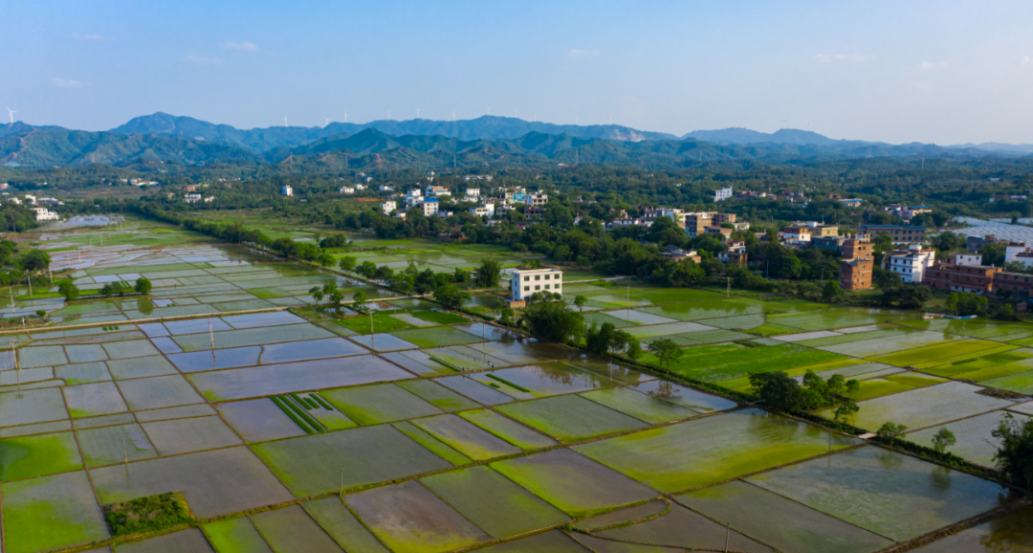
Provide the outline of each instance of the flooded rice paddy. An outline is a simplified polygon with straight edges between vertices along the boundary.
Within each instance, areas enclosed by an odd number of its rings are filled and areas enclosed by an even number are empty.
[[[651,375],[640,370],[463,316],[443,313],[426,300],[380,302],[372,331],[311,311],[309,288],[329,282],[382,299],[392,294],[346,277],[185,235],[174,229],[148,228],[121,236],[90,231],[49,237],[55,263],[70,268],[84,291],[146,275],[155,285],[151,298],[110,298],[64,304],[60,299],[17,299],[4,309],[47,308],[53,326],[0,334],[0,485],[4,551],[33,552],[72,547],[105,551],[285,551],[442,552],[472,548],[490,553],[537,551],[579,552],[708,550],[864,553],[885,549],[1011,503],[1018,495],[995,482],[943,467]],[[707,290],[679,290],[583,283],[569,286],[570,296],[585,295],[588,320],[619,325],[645,342],[669,337],[684,348],[671,371],[733,390],[749,390],[748,375],[778,369],[800,378],[807,370],[862,380],[855,425],[873,431],[886,421],[907,425],[908,439],[926,444],[940,427],[952,430],[959,440],[952,452],[980,465],[992,465],[991,431],[1004,413],[1033,416],[1033,403],[984,394],[987,384],[1022,393],[1033,379],[1033,327],[984,321],[929,321],[912,312],[841,308],[799,301],[738,297]],[[100,508],[106,504],[171,491],[182,492],[199,522],[194,528],[114,545]],[[1021,510],[924,546],[923,551],[996,551],[991,544],[1031,544],[1028,510]],[[475,266],[476,250],[428,252],[408,243],[363,257],[407,264],[410,259],[447,268]]]

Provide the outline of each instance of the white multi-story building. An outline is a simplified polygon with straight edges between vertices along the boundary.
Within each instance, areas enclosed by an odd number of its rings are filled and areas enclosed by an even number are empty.
[[[367,189],[367,186],[362,184],[356,184],[354,188],[354,189],[358,191]]]
[[[733,195],[733,187],[725,187],[715,191],[714,200],[716,202],[722,201],[731,198]]]
[[[982,254],[974,254],[958,253],[950,256],[950,263],[955,265],[982,266]]]
[[[397,210],[397,202],[388,200],[382,203],[381,208],[385,215],[390,215]]]
[[[472,202],[479,201],[480,193],[480,188],[467,188],[465,192],[465,201],[470,201]]]
[[[396,189],[392,186],[386,185],[380,185],[378,189],[382,192],[392,192]]]
[[[924,248],[918,244],[913,244],[907,249],[891,251],[886,254],[883,261],[883,268],[900,275],[904,283],[912,283],[917,284],[923,281],[925,270],[934,266],[936,249]]]
[[[425,190],[425,196],[429,198],[432,197],[450,196],[451,194],[447,188],[439,186],[427,186]]]
[[[281,194],[288,197],[293,196],[293,189],[290,185],[286,185],[282,187]]]
[[[495,211],[495,207],[493,203],[485,203],[475,207],[469,208],[469,212],[478,216],[486,216],[490,218],[494,217]]]
[[[195,193],[190,194],[184,194],[184,201],[187,203],[195,203],[200,202],[202,198],[201,194]]]
[[[511,301],[525,301],[532,295],[539,292],[562,293],[562,271],[552,268],[545,269],[513,270],[511,281]]]
[[[546,205],[548,200],[547,194],[540,192],[529,194],[525,194],[525,202],[527,206],[536,207],[540,207]]]
[[[37,199],[36,196],[27,194],[24,197],[26,203],[31,203],[35,205],[37,203]]]
[[[353,187],[343,186],[338,189],[339,193],[347,195],[350,195],[355,193],[355,188]]]
[[[35,213],[35,221],[43,221],[60,220],[58,213],[50,211],[45,207],[32,208]]]
[[[440,203],[437,198],[425,198],[421,204],[423,211],[424,215],[429,217],[430,216],[439,213]]]

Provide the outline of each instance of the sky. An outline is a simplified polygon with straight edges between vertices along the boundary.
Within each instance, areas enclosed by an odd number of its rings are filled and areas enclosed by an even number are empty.
[[[363,122],[386,118],[413,119],[472,119],[488,113],[563,124],[614,124],[681,135],[693,130],[745,127],[769,133],[784,127],[811,130],[833,138],[947,144],[988,142],[1033,143],[1033,2],[1022,0],[829,2],[825,1],[549,1],[317,2],[107,1],[7,1],[0,13],[0,105],[11,108],[17,120],[93,131],[110,129],[135,117],[160,111],[245,128],[283,125],[322,126],[327,121]]]

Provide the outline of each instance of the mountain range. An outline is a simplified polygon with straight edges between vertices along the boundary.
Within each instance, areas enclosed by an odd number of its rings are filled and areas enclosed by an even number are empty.
[[[273,127],[244,130],[160,112],[139,117],[109,131],[93,132],[71,130],[54,126],[33,126],[18,122],[0,126],[0,164],[9,167],[48,168],[94,164],[125,165],[146,161],[165,161],[187,165],[218,163],[276,163],[312,155],[326,162],[339,159],[347,166],[352,158],[357,168],[367,164],[434,168],[462,163],[545,166],[579,163],[635,164],[659,168],[675,168],[712,160],[756,160],[772,163],[854,158],[923,156],[1024,156],[1033,153],[1033,145],[1014,145],[994,143],[945,146],[918,143],[899,145],[876,142],[831,139],[814,132],[792,129],[764,133],[743,128],[697,131],[681,136],[644,131],[618,125],[558,125],[491,115],[464,121],[384,120],[361,124],[335,122],[323,127]]]

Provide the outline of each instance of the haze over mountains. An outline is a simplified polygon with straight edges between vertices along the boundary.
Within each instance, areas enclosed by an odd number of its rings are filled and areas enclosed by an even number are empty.
[[[394,165],[434,168],[456,164],[550,166],[575,163],[636,164],[657,168],[676,168],[714,160],[756,160],[772,163],[865,157],[944,156],[1024,156],[1033,153],[1033,146],[994,143],[945,146],[918,143],[897,145],[875,142],[831,139],[813,132],[788,128],[768,134],[743,128],[694,131],[681,137],[615,125],[561,125],[495,116],[460,121],[408,120],[383,120],[360,124],[335,122],[323,127],[280,126],[245,130],[161,112],[136,118],[106,132],[75,131],[53,126],[33,126],[18,122],[0,126],[0,164],[9,167],[44,168],[95,164],[122,165],[147,160],[158,160],[189,165],[216,163],[278,163],[291,156],[337,156],[345,161],[353,157],[358,168],[363,162],[384,164],[384,154],[391,152]]]

